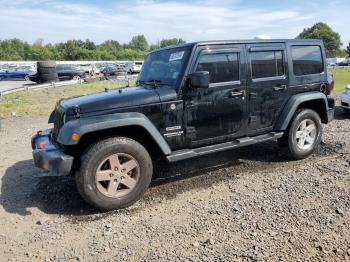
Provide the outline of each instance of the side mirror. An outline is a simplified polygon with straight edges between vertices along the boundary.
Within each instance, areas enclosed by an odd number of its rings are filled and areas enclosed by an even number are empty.
[[[209,72],[207,71],[197,71],[199,72],[195,72],[189,75],[189,83],[191,87],[196,88],[208,88],[209,86]]]

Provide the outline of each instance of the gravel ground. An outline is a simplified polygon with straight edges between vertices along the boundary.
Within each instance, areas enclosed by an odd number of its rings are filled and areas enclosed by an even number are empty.
[[[306,160],[289,162],[275,143],[271,142],[199,158],[170,165],[158,164],[155,174],[158,178],[140,201],[128,209],[106,213],[100,213],[83,202],[78,194],[73,180],[69,178],[43,177],[43,173],[34,167],[31,157],[30,137],[36,130],[46,128],[46,117],[26,118],[2,121],[0,136],[0,174],[1,178],[0,217],[0,252],[2,261],[147,261],[155,260],[186,261],[350,261],[350,115],[337,108],[335,121],[325,127],[322,145],[314,155]]]

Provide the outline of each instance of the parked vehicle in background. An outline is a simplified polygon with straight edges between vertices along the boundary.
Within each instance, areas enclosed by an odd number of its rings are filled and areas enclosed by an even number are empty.
[[[0,71],[0,80],[26,80],[26,81],[30,80],[29,77],[34,72],[29,68],[16,68],[14,69],[9,69],[2,71]]]
[[[133,61],[131,62],[126,62],[124,65],[125,71],[131,74],[135,73],[139,73],[140,72],[142,68],[143,62],[139,61]]]
[[[350,59],[346,59],[342,61],[337,64],[339,66],[350,66]]]
[[[66,80],[70,80],[74,79],[75,80],[84,79],[86,75],[85,70],[80,69],[78,66],[66,65],[57,65],[56,68],[59,80],[61,81]]]
[[[137,81],[137,86],[118,90],[106,90],[102,92],[59,101],[49,118],[49,123],[53,123],[53,129],[38,132],[32,139],[33,157],[36,166],[59,176],[75,175],[78,190],[85,200],[98,208],[108,210],[128,207],[138,200],[148,187],[153,177],[153,164],[162,159],[173,162],[272,140],[278,140],[279,144],[291,159],[303,159],[311,155],[321,142],[323,129],[322,124],[328,124],[334,117],[334,98],[327,96],[328,84],[325,49],[321,40],[267,40],[199,42],[164,48],[150,53],[146,59]]]
[[[124,69],[123,67],[108,66],[106,67],[102,70],[103,75],[107,77],[112,76],[116,76],[127,75],[127,73]]]
[[[350,84],[348,85],[347,85],[344,91],[341,95],[341,107],[342,107],[347,110],[350,111]]]
[[[62,81],[75,79],[74,80],[84,79],[86,76],[85,70],[81,70],[79,67],[71,65],[63,65],[61,64],[56,66],[56,69],[58,80]],[[39,74],[32,74],[34,75],[30,75],[29,78],[30,80],[37,83],[41,83],[42,82],[40,78],[39,79]]]

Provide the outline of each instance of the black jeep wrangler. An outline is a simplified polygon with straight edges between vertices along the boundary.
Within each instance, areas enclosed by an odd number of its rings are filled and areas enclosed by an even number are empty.
[[[86,201],[99,208],[107,210],[123,208],[131,205],[140,198],[151,182],[154,160],[162,158],[170,162],[191,158],[220,151],[254,144],[265,141],[278,139],[280,145],[285,147],[293,159],[303,159],[312,154],[321,141],[322,125],[331,121],[334,116],[334,100],[326,96],[331,91],[328,82],[324,45],[320,40],[253,40],[251,41],[222,41],[200,42],[160,49],[149,54],[146,58],[135,87],[116,90],[111,90],[60,101],[50,116],[49,123],[53,123],[53,128],[45,131],[39,131],[32,139],[33,154],[35,165],[48,171],[53,175],[66,176],[74,173],[79,191]]]

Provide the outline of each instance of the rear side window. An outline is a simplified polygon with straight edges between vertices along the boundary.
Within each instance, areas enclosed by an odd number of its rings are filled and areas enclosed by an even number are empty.
[[[282,76],[285,74],[284,65],[284,59],[283,52],[281,51],[259,51],[255,52],[251,52],[250,55],[251,59],[252,77],[254,79]]]
[[[199,59],[198,65],[197,66],[196,71],[209,71],[210,83],[219,83],[226,82],[239,81],[239,53],[223,53],[221,54],[208,54],[202,55]]]
[[[295,75],[298,76],[303,75],[318,74],[322,73],[324,69],[322,55],[320,46],[292,46],[292,50],[293,70]]]

